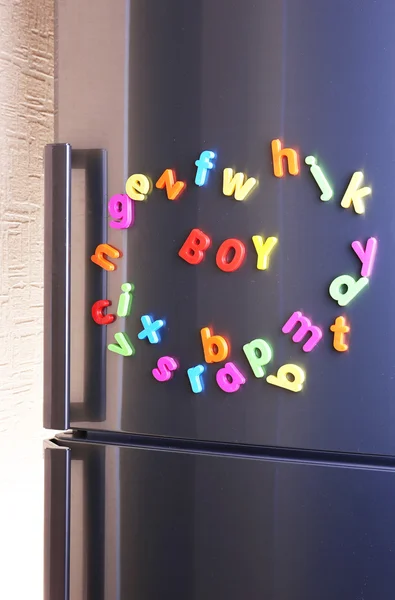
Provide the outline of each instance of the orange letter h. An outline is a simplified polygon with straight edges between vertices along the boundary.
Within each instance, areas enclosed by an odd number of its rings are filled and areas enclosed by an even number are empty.
[[[288,170],[291,175],[299,175],[299,158],[297,153],[294,149],[290,148],[282,148],[281,140],[277,139],[271,142],[272,154],[274,173],[276,177],[284,177],[283,161],[283,157],[287,159],[288,166]]]

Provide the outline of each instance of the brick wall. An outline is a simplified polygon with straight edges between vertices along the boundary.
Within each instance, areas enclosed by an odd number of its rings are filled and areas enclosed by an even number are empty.
[[[42,439],[45,434],[41,428],[42,398],[43,255],[43,146],[53,138],[53,0],[0,0],[0,566],[0,598],[28,598],[34,600],[42,600]]]

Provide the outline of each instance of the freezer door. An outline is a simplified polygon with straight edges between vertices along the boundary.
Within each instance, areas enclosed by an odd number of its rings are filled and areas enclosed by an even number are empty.
[[[71,458],[70,490],[70,600],[168,600],[215,600],[219,598],[259,600],[348,600],[352,599],[389,600],[395,585],[394,553],[395,549],[395,522],[393,516],[393,500],[395,496],[395,473],[393,469],[257,458],[183,451],[178,450],[95,444],[72,440],[65,437],[55,442],[69,449]],[[55,569],[58,556],[54,554],[51,564]],[[63,600],[62,596],[53,596],[51,600]]]
[[[70,449],[58,445],[52,441],[47,440],[44,444],[45,484],[44,513],[45,517],[44,526],[44,600],[70,600],[70,520],[71,516],[70,505],[70,470],[71,466]]]
[[[93,11],[91,0],[58,0],[57,40],[57,141],[70,144],[73,150],[102,149],[108,153],[108,185],[93,196],[85,190],[89,170],[73,170],[71,179],[70,372],[68,424],[72,427],[166,437],[306,449],[395,455],[395,285],[393,259],[395,254],[394,141],[395,3],[391,0],[282,0],[95,0]],[[224,168],[259,180],[247,199],[235,199]],[[99,245],[106,242],[123,255],[109,260],[117,268],[109,272],[90,260]],[[181,258],[178,253],[193,229],[206,233],[212,244],[202,255],[186,246]],[[262,255],[259,263],[252,237],[277,238],[266,269]],[[302,391],[286,391],[287,378],[272,379],[282,366],[294,364]],[[215,334],[221,352],[203,352],[201,332]],[[165,321],[157,338],[143,330],[142,317]],[[223,241],[236,238],[240,252],[228,267]],[[134,197],[151,181],[147,200],[127,201],[125,182],[135,173],[127,192]],[[314,327],[300,343],[304,326],[288,320],[300,312]],[[241,374],[231,385],[223,369],[226,362],[232,362]],[[132,304],[123,303],[122,284],[134,285]],[[171,182],[173,168],[176,181],[187,183],[181,196]],[[60,388],[52,385],[51,403],[59,401]],[[281,163],[278,138],[288,152]],[[109,214],[106,202],[119,193],[124,199],[112,200]],[[112,302],[102,313],[96,302]],[[202,388],[200,392],[198,372],[204,368]],[[90,280],[103,275],[106,285]],[[342,317],[350,332],[342,334]],[[198,233],[203,248],[208,239]],[[244,262],[236,268],[245,248]]]

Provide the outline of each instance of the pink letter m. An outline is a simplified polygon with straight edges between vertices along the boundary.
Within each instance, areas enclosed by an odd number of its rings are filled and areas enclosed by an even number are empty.
[[[310,352],[315,347],[322,337],[322,330],[317,326],[312,325],[310,319],[304,316],[301,311],[295,311],[282,328],[282,333],[289,333],[294,329],[295,325],[299,323],[300,325],[299,329],[294,334],[292,338],[293,342],[300,342],[309,333],[311,334],[310,338],[305,342],[302,348],[305,352]]]

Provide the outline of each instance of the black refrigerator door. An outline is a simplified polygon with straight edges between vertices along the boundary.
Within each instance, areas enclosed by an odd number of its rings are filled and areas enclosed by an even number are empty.
[[[59,412],[73,428],[126,432],[145,435],[268,446],[391,455],[395,453],[395,283],[392,264],[395,253],[395,138],[393,134],[395,97],[395,3],[391,0],[132,0],[96,0],[94,11],[90,0],[58,1],[57,41],[57,142],[68,142],[73,149],[104,149],[108,156],[108,184],[96,193],[74,190],[75,171],[71,180],[71,272],[67,398],[56,385],[48,401],[62,404]],[[223,194],[224,169],[232,169],[260,181],[245,201]],[[189,264],[193,251],[178,255],[192,229],[199,229],[212,240],[200,264]],[[286,364],[295,364],[306,378],[298,393],[273,385],[273,377]],[[314,324],[313,332],[298,342],[282,330],[292,315],[299,311]],[[90,260],[97,247],[105,242],[123,254],[110,260],[118,268],[107,272]],[[258,268],[253,236],[277,238],[267,268]],[[126,180],[135,173],[127,191],[133,196],[151,178],[152,188],[144,201],[112,200],[111,217],[107,212],[107,200],[125,192]],[[169,201],[161,174],[173,168],[176,179],[188,184],[179,198]],[[236,238],[244,264],[228,273],[223,241]],[[220,338],[219,356],[204,356],[200,333],[207,328]],[[123,283],[134,284],[130,316],[116,316]],[[155,335],[139,339],[144,314],[158,321],[161,342],[155,344]],[[291,150],[283,177],[277,177],[276,139]],[[91,315],[92,306],[100,323],[107,311],[117,319],[108,325],[97,325]],[[232,385],[222,368],[230,361],[238,370]],[[63,330],[59,342],[52,336],[51,354],[62,352]],[[113,228],[122,205],[122,226],[135,219],[128,228]],[[314,156],[326,179],[318,186],[314,178],[321,176],[310,156]],[[97,300],[113,303],[101,313]],[[231,268],[238,265],[238,257],[230,251]],[[104,166],[93,182],[104,182]],[[289,385],[283,371],[277,383]],[[330,328],[338,317],[336,339]],[[78,174],[93,181],[86,168]],[[341,283],[353,281],[347,294]],[[349,333],[341,334],[342,316]],[[170,197],[180,192],[169,184]],[[227,340],[230,350],[227,356],[222,337]],[[345,195],[351,181],[354,193]]]
[[[355,600],[389,600],[395,585],[394,553],[395,549],[395,522],[393,516],[393,500],[395,493],[395,473],[394,469],[268,459],[161,449],[87,443],[64,438],[49,449],[47,473],[51,473],[51,461],[60,460],[56,455],[68,448],[70,461],[70,503],[69,536],[65,535],[62,502],[66,496],[63,482],[47,480],[47,506],[54,506],[60,518],[46,523],[47,535],[58,542],[47,555],[46,581],[51,581],[51,568],[56,570],[58,581],[64,581],[59,567],[65,564],[60,539],[70,542],[69,597],[58,586],[49,600],[181,600],[216,600],[220,598],[258,600]]]

